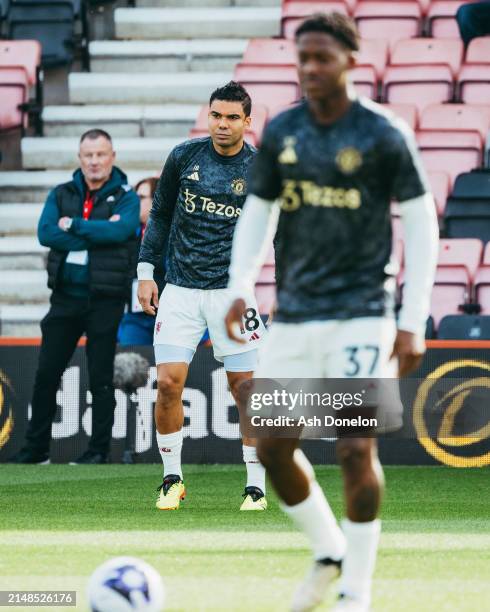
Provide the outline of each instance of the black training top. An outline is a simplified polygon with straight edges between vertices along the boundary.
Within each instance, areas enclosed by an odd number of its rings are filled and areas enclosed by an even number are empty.
[[[140,252],[139,261],[151,263],[156,266],[166,252],[167,283],[189,288],[214,289],[227,287],[233,233],[247,195],[247,176],[251,162],[256,152],[255,148],[246,143],[238,154],[230,157],[219,155],[214,148],[210,137],[188,140],[174,148],[167,159],[158,184]]]
[[[280,201],[281,211],[276,239],[276,275],[278,282],[278,309],[276,321],[291,322],[390,315],[393,309],[394,282],[386,282],[396,269],[389,265],[392,246],[390,203],[392,199],[402,202],[423,195],[429,187],[421,166],[413,134],[405,124],[377,105],[365,99],[355,99],[344,116],[330,126],[320,126],[314,119],[306,102],[284,112],[271,121],[267,128],[260,148],[252,167],[249,192],[264,199]]]

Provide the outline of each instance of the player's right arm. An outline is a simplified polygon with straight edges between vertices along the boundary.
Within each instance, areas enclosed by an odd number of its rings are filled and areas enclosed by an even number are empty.
[[[174,212],[179,190],[179,174],[175,148],[167,159],[158,183],[140,250],[137,269],[138,283],[138,298],[144,312],[155,316],[158,306],[158,287],[153,277],[155,266],[162,262],[167,246]]]
[[[239,336],[239,328],[245,312],[245,298],[252,292],[276,229],[279,215],[279,207],[275,201],[280,193],[281,185],[276,153],[273,145],[274,141],[269,126],[264,135],[262,144],[252,166],[250,179],[251,185],[243,211],[235,230],[233,241],[228,286],[234,299],[225,319],[228,337],[240,343],[245,342]]]

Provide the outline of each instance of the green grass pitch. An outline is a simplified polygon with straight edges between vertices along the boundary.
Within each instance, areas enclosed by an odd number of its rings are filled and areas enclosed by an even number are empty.
[[[269,510],[264,513],[238,513],[244,481],[243,466],[187,466],[184,473],[189,496],[178,512],[161,512],[154,509],[155,489],[160,482],[161,467],[157,465],[115,466],[1,466],[0,471],[0,589],[77,590],[78,604],[76,610],[86,610],[85,584],[94,567],[115,555],[133,555],[152,563],[162,575],[167,589],[167,611],[286,611],[292,592],[311,561],[306,542],[279,509],[276,498],[269,492]],[[374,584],[373,610],[377,612],[412,610],[419,612],[467,611],[476,612],[489,610],[490,558],[490,488],[488,469],[462,470],[440,467],[386,467],[387,492],[382,511],[383,529]],[[338,467],[317,467],[317,475],[338,518],[342,516],[342,484]],[[48,608],[25,608],[29,610],[44,610]],[[59,611],[76,609],[57,607]]]

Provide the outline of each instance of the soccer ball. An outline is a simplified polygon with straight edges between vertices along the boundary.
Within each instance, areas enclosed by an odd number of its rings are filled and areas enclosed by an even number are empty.
[[[162,579],[156,570],[147,563],[139,559],[131,557],[119,557],[108,560],[98,567],[90,578],[88,586],[88,598],[91,612],[160,612],[163,608],[165,597],[165,591]]]

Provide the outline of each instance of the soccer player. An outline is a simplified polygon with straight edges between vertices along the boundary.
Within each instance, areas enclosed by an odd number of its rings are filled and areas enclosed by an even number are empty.
[[[349,18],[335,14],[314,16],[301,23],[296,33],[299,75],[307,101],[275,117],[268,126],[251,172],[249,195],[234,237],[229,287],[235,297],[225,320],[230,338],[246,307],[243,298],[250,292],[261,266],[266,234],[273,233],[279,216],[276,256],[278,307],[274,323],[260,350],[257,378],[293,378],[396,377],[396,356],[401,377],[416,368],[425,350],[424,334],[437,256],[437,224],[434,204],[409,127],[372,102],[355,97],[348,82],[348,72],[355,64],[355,54],[359,47],[357,30]],[[282,502],[282,509],[309,538],[314,558],[313,567],[294,595],[292,609],[297,612],[311,610],[323,600],[328,584],[341,572],[340,597],[335,609],[364,612],[370,608],[371,586],[381,526],[377,518],[384,480],[373,437],[342,437],[337,442],[337,453],[344,479],[347,516],[340,529],[310,464],[297,448],[297,439],[259,439],[257,451]],[[393,310],[395,279],[390,260],[391,246],[390,200],[399,200],[405,238],[405,273],[403,301],[397,331]]]
[[[228,339],[223,318],[231,301],[227,287],[233,233],[247,194],[247,174],[256,149],[244,141],[244,134],[251,121],[251,98],[239,83],[230,82],[211,94],[209,113],[209,137],[188,140],[174,148],[167,159],[157,188],[141,248],[138,266],[138,297],[145,312],[156,316],[154,343],[158,387],[155,415],[157,441],[164,466],[164,474],[156,505],[161,510],[177,509],[185,494],[181,462],[184,414],[181,397],[190,364],[197,346],[207,327],[213,344],[215,358],[224,363],[231,392],[240,410],[238,391],[242,383],[251,377],[256,365],[257,348],[265,329],[259,315],[253,289],[245,296],[247,307],[241,324],[242,346]],[[243,457],[247,470],[247,480],[241,510],[265,510],[267,506],[265,495],[265,471],[257,458],[254,439],[243,437]],[[153,270],[163,256],[166,252],[167,284],[159,300],[157,284],[153,281]]]

